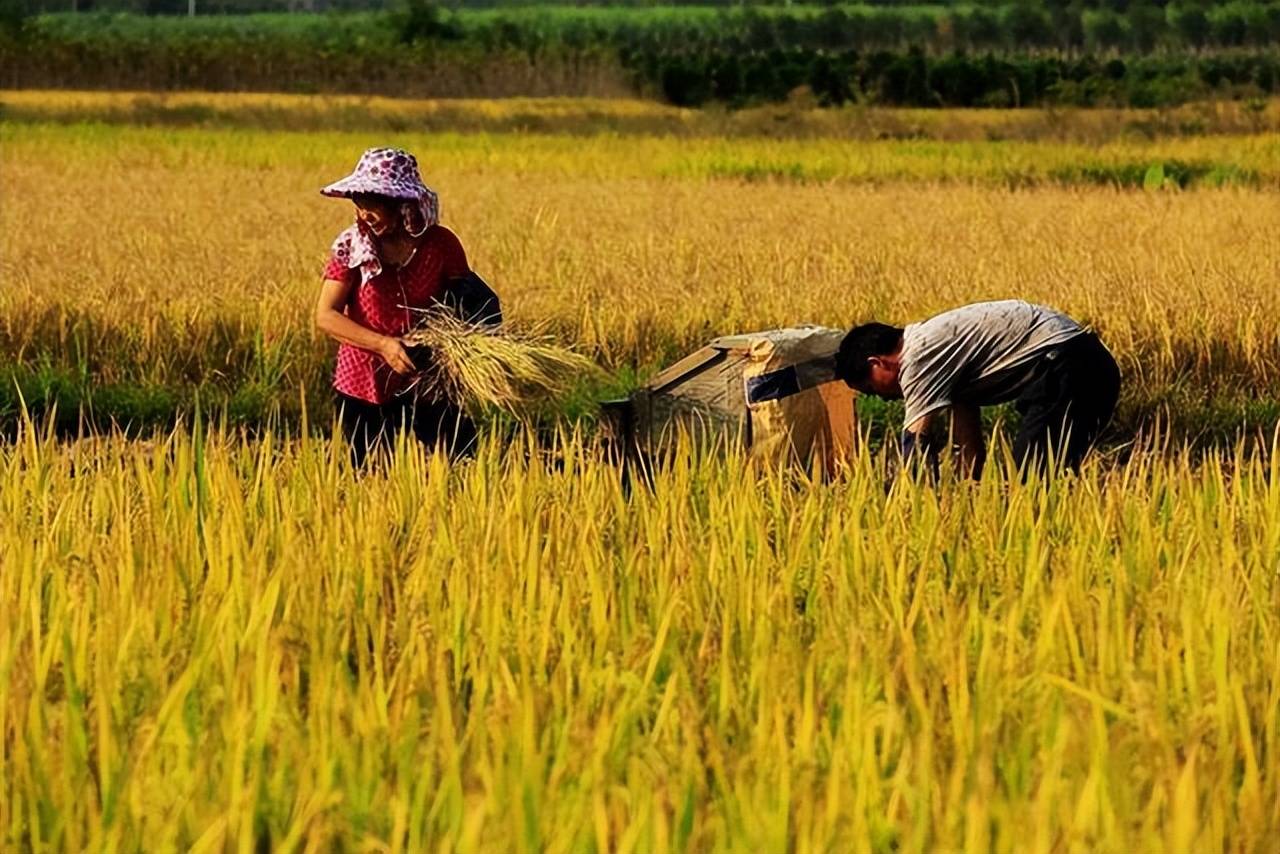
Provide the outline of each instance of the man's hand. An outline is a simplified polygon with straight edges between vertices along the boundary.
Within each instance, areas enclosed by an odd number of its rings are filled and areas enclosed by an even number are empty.
[[[416,369],[401,340],[390,336],[385,336],[379,345],[377,352],[397,374],[405,375],[414,373]]]

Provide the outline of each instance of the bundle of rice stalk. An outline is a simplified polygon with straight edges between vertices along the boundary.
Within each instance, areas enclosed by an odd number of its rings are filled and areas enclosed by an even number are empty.
[[[536,331],[518,331],[504,324],[495,325],[465,321],[446,308],[435,308],[421,312],[421,321],[404,339],[410,346],[427,348],[430,357],[420,380],[428,392],[442,395],[472,409],[495,407],[516,414],[526,411],[536,402],[559,397],[568,391],[579,377],[600,372],[599,366],[586,357],[557,345],[546,336]]]

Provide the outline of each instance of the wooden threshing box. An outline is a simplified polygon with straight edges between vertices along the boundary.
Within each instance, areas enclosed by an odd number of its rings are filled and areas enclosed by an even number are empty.
[[[830,472],[853,448],[856,421],[853,391],[835,378],[833,357],[844,334],[840,330],[807,326],[720,337],[664,370],[626,400],[607,403],[604,410],[611,434],[632,454],[644,459],[669,451],[683,434],[696,443],[742,444],[752,457],[812,464],[816,456]]]

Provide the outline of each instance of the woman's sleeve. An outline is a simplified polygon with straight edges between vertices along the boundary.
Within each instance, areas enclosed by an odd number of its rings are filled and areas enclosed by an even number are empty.
[[[345,233],[337,238],[331,247],[323,272],[323,279],[344,282],[348,281],[352,271],[349,266],[350,252],[350,246]]]
[[[323,275],[323,279],[341,282],[347,282],[351,272],[344,262],[331,254],[324,268]]]

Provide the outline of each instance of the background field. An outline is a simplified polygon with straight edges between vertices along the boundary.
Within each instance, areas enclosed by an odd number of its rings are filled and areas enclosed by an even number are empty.
[[[1280,474],[1275,433],[1280,417],[1280,145],[1276,104],[1197,106],[1165,111],[920,112],[792,105],[730,115],[622,101],[398,102],[351,98],[0,93],[0,668],[0,848],[20,850],[719,851],[1264,851],[1280,831]],[[589,406],[714,334],[806,321],[841,326],[872,318],[908,320],[967,300],[1010,296],[1049,302],[1091,323],[1115,351],[1127,378],[1116,429],[1080,477],[1044,483],[1008,477],[1000,443],[986,481],[883,486],[884,458],[870,445],[832,482],[687,451],[646,490],[628,495],[595,444]],[[348,171],[365,145],[393,143],[414,149],[475,266],[501,293],[514,323],[540,323],[608,368],[609,380],[544,416],[537,430],[493,429],[478,461],[451,470],[408,449],[389,470],[358,479],[328,438],[331,344],[314,336],[309,319],[327,246],[352,212],[316,189]],[[869,440],[892,426],[893,408],[863,406]]]

